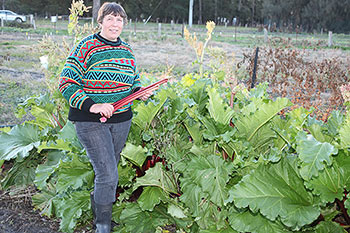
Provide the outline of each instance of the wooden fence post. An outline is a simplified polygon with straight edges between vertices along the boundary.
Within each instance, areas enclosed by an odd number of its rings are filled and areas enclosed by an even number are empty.
[[[161,23],[158,23],[158,36],[161,37]]]
[[[268,32],[266,28],[264,28],[264,42],[267,43],[268,41]]]
[[[332,47],[333,45],[332,32],[333,31],[329,31],[328,45],[328,47]]]

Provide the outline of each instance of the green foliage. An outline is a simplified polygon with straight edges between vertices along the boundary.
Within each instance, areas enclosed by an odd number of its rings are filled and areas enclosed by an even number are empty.
[[[203,78],[186,88],[180,83],[175,83],[163,88],[147,103],[134,103],[135,120],[119,165],[119,187],[123,190],[120,194],[113,217],[120,223],[120,232],[154,232],[161,227],[174,224],[177,229],[192,232],[291,232],[307,229],[322,232],[334,225],[334,229],[338,229],[332,220],[338,212],[331,208],[336,199],[343,200],[345,191],[350,188],[350,156],[347,151],[346,141],[347,123],[339,113],[334,113],[326,124],[309,117],[310,112],[304,109],[296,109],[280,118],[279,112],[291,105],[287,99],[270,100],[266,93],[266,85],[261,85],[249,92],[238,93],[232,109],[226,103],[224,89]],[[89,198],[93,180],[93,171],[83,148],[77,139],[73,124],[67,122],[62,129],[38,119],[39,124],[32,122],[14,128],[10,131],[1,133],[2,159],[10,160],[15,159],[13,170],[9,171],[3,181],[3,186],[35,184],[39,191],[33,198],[33,203],[44,215],[60,217],[62,231],[72,232],[80,219],[91,218]],[[165,164],[158,162],[144,170],[152,154]],[[328,221],[311,228],[311,223],[317,220],[320,214]],[[44,110],[46,101],[38,101],[37,105]],[[136,169],[142,170],[141,174],[136,175]],[[37,114],[38,118],[50,115]],[[228,158],[222,159],[225,152]]]
[[[334,112],[326,122],[320,122],[309,116],[312,111],[301,108],[288,112],[283,111],[292,105],[287,98],[271,99],[267,92],[267,84],[264,83],[249,91],[243,88],[235,94],[231,107],[227,98],[232,92],[223,87],[220,78],[225,76],[224,71],[218,69],[215,73],[217,80],[210,79],[211,75],[200,77],[195,74],[186,74],[182,82],[174,82],[160,88],[154,96],[146,102],[135,101],[133,108],[135,114],[131,130],[118,167],[119,179],[118,199],[113,208],[113,219],[120,223],[119,232],[160,232],[168,226],[175,227],[178,232],[273,232],[344,232],[336,221],[336,216],[345,214],[336,209],[335,202],[343,204],[348,210],[350,206],[346,193],[350,190],[349,117],[341,112]],[[94,173],[85,151],[78,139],[73,124],[60,115],[67,114],[68,107],[54,90],[47,95],[30,98],[19,107],[19,115],[31,113],[36,119],[0,133],[0,165],[4,161],[13,163],[12,168],[4,174],[1,187],[35,185],[38,191],[32,198],[33,204],[44,215],[60,218],[60,232],[73,232],[77,225],[91,218],[90,193],[93,186]],[[63,62],[59,61],[50,65],[50,79],[55,80]]]
[[[23,125],[18,125],[12,128],[12,130],[8,133],[2,132],[0,135],[0,159],[5,160],[9,160],[17,157],[22,159],[28,156],[32,150],[40,145],[40,141],[41,131],[39,131],[38,127],[34,126],[30,124],[25,124]]]
[[[248,207],[254,213],[259,212],[268,219],[274,221],[279,217],[284,224],[294,229],[299,229],[304,225],[309,224],[319,216],[320,210],[316,204],[317,200],[312,194],[308,192],[304,185],[303,181],[295,164],[295,159],[291,158],[286,158],[276,164],[261,165],[249,174],[243,177],[239,184],[238,184],[229,192],[233,196],[234,204],[239,208],[243,208]]]
[[[296,151],[299,153],[299,157],[302,162],[301,169],[301,174],[303,178],[307,180],[314,176],[318,176],[319,171],[324,170],[325,166],[324,162],[327,162],[327,166],[332,164],[331,155],[333,154],[337,154],[338,150],[328,143],[321,143],[316,140],[312,135],[307,135],[303,131],[298,134],[297,139],[298,146]]]

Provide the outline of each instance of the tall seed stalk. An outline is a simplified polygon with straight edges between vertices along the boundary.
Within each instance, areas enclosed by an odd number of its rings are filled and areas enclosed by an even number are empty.
[[[198,40],[196,35],[195,33],[191,34],[185,26],[184,31],[184,35],[186,40],[195,51],[196,55],[196,62],[200,63],[199,64],[199,69],[200,77],[202,77],[203,73],[203,67],[204,51],[207,46],[209,41],[211,40],[212,34],[213,31],[215,27],[215,23],[213,21],[209,21],[206,23],[207,35],[206,39],[204,43],[203,42]]]

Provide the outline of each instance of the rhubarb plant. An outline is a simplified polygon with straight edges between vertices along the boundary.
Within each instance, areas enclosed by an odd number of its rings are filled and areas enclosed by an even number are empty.
[[[170,82],[159,89],[147,102],[135,101],[133,107],[134,117],[129,136],[118,167],[119,179],[116,202],[113,207],[113,220],[119,223],[114,232],[163,232],[170,227],[179,232],[233,232],[271,233],[284,232],[345,232],[350,224],[348,192],[350,188],[350,119],[348,112],[334,111],[325,122],[312,117],[313,109],[295,108],[287,98],[271,98],[267,91],[267,84],[263,83],[250,90],[246,89],[242,83],[233,96],[231,89],[225,87],[220,79],[211,79],[211,74],[200,76],[194,73],[185,75],[181,82]],[[60,232],[73,232],[78,225],[91,225],[92,217],[89,195],[93,188],[93,170],[85,151],[77,138],[73,124],[66,120],[68,106],[62,103],[62,97],[55,92],[51,92],[45,96],[32,97],[19,106],[18,115],[29,112],[34,116],[34,120],[0,132],[0,163],[12,163],[12,168],[4,174],[1,184],[2,189],[18,186],[34,185],[38,191],[32,198],[33,205],[45,216],[60,218]],[[63,60],[50,65],[51,80],[56,77],[63,64]],[[148,83],[159,81],[155,78]]]

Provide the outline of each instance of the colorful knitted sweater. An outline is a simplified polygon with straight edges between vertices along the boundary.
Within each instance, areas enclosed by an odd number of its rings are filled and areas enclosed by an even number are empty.
[[[92,121],[99,122],[100,115],[89,112],[90,107],[96,103],[113,103],[129,95],[141,87],[139,74],[137,69],[134,55],[130,46],[119,38],[116,42],[109,41],[101,36],[97,33],[89,36],[82,40],[71,52],[67,59],[60,77],[59,84],[59,90],[70,104],[69,120],[74,121]],[[107,122],[111,123],[124,121],[132,118],[131,106],[131,102],[117,110],[114,114]]]

